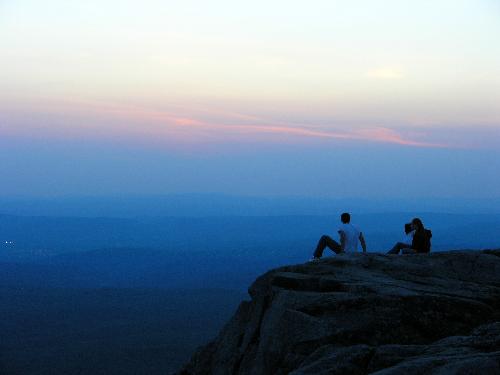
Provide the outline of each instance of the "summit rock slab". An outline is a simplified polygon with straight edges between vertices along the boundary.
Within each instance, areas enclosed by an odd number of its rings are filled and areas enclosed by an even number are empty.
[[[242,302],[234,316],[226,325],[214,341],[199,349],[179,373],[184,375],[275,374],[447,374],[500,373],[500,250],[456,251],[412,255],[346,254],[311,263],[282,267],[271,271],[258,278],[249,289],[251,300]]]

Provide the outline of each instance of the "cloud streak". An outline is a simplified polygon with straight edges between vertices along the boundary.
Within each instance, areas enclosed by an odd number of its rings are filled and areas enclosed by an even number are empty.
[[[373,125],[369,126],[342,128],[337,126],[327,127],[317,127],[304,124],[271,120],[265,118],[237,113],[214,110],[190,110],[182,107],[176,110],[161,110],[135,105],[102,103],[93,101],[81,101],[69,100],[62,103],[53,103],[42,105],[37,109],[55,115],[68,116],[69,112],[81,121],[81,117],[92,116],[91,121],[83,121],[87,126],[78,125],[67,125],[62,133],[71,133],[84,134],[91,129],[99,129],[96,134],[101,135],[106,134],[111,135],[119,133],[120,137],[126,135],[141,135],[147,137],[153,137],[157,140],[163,137],[170,140],[202,141],[248,140],[248,136],[254,136],[257,141],[278,141],[284,137],[288,140],[299,140],[305,138],[311,139],[338,140],[395,144],[403,146],[441,148],[450,146],[444,144],[424,141],[412,138],[405,134],[392,128]]]

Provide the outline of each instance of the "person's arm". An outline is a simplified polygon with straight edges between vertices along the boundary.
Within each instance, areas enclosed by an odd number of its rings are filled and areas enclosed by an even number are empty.
[[[342,252],[343,251],[345,251],[346,236],[345,235],[344,231],[339,230],[340,240],[340,244]]]
[[[363,253],[367,253],[366,242],[362,233],[360,233],[359,238],[363,251]]]

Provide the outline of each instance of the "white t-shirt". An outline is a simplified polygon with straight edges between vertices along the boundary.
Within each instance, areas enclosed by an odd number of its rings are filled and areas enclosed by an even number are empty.
[[[360,234],[361,233],[356,227],[349,223],[348,224],[342,223],[339,228],[338,231],[340,232],[344,232],[345,236],[345,246],[344,251],[347,252],[357,252],[358,250],[358,245]]]

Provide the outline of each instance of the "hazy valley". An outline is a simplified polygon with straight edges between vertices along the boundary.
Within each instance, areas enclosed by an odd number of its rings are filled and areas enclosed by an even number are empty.
[[[321,234],[334,232],[338,222],[337,215],[219,216],[201,217],[72,217],[1,215],[0,220],[0,337],[0,368],[3,374],[35,373],[40,374],[88,373],[99,374],[164,374],[174,370],[187,361],[196,347],[212,339],[235,310],[241,300],[247,298],[246,290],[256,277],[272,268],[289,264],[302,263],[309,259],[317,240]],[[456,214],[422,213],[423,220],[433,231],[433,252],[448,249],[477,249],[498,247],[497,235],[500,231],[500,214]],[[402,237],[402,225],[412,217],[405,213],[354,214],[353,221],[364,231],[370,252],[384,251]]]

